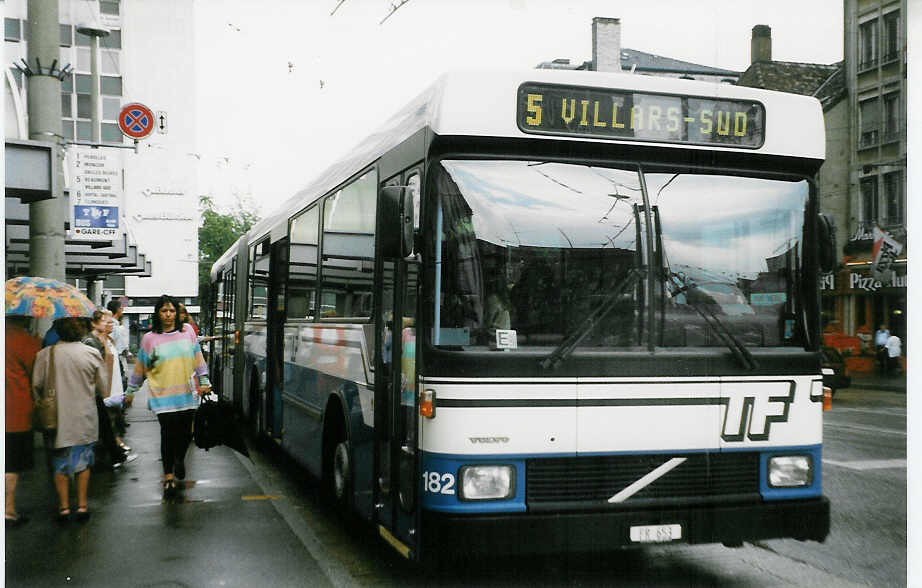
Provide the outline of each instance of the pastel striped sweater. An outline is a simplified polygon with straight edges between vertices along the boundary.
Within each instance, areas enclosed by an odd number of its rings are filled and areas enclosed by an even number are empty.
[[[208,378],[208,370],[197,339],[191,329],[186,328],[182,330],[165,333],[148,332],[143,336],[137,357],[134,372],[130,375],[127,394],[132,395],[139,389],[146,377],[150,393],[149,405],[155,414],[193,409],[197,406],[195,390],[190,387],[190,379],[193,373],[197,376],[200,386],[210,386]]]

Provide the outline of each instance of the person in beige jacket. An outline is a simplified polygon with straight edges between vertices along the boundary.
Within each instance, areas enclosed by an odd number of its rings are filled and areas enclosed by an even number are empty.
[[[90,472],[94,454],[93,447],[98,438],[98,420],[95,396],[105,394],[106,381],[100,352],[80,342],[87,332],[84,319],[71,318],[57,322],[56,327],[61,338],[58,343],[40,351],[36,357],[32,382],[33,394],[42,394],[51,382],[50,362],[52,349],[54,353],[54,385],[57,395],[57,427],[52,458],[55,485],[59,499],[58,521],[64,522],[70,519],[69,481],[72,476],[76,478],[77,501],[76,519],[81,522],[89,519],[88,492]]]

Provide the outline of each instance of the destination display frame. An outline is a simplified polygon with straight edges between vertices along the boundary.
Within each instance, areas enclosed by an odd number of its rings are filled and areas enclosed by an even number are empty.
[[[519,130],[529,134],[576,137],[617,141],[626,141],[751,149],[758,149],[764,145],[766,113],[764,105],[759,101],[728,98],[719,98],[686,94],[649,92],[535,82],[527,82],[519,86],[517,94],[516,120]]]

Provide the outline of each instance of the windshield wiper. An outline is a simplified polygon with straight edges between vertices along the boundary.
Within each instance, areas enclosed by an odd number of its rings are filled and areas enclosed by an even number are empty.
[[[623,293],[634,286],[645,274],[645,270],[633,268],[628,273],[619,286],[605,296],[602,302],[588,315],[577,329],[554,349],[549,355],[539,363],[544,370],[555,369],[572,354],[575,349],[582,341],[619,303],[619,299]]]
[[[746,347],[718,318],[715,313],[691,296],[687,294],[686,301],[703,319],[745,369],[752,371],[758,368],[758,363]],[[696,283],[685,276],[667,270],[669,278],[667,283],[672,287],[668,288],[671,297],[675,297],[679,294],[697,292],[706,295]]]

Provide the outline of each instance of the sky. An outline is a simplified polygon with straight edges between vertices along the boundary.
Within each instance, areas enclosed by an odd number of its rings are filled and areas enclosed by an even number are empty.
[[[751,28],[759,23],[771,26],[773,60],[831,64],[843,58],[843,9],[841,0],[630,0],[461,0],[408,0],[388,17],[396,0],[276,0],[197,0],[195,10],[197,86],[200,193],[212,195],[220,207],[233,207],[240,198],[265,216],[341,157],[445,71],[458,68],[531,69],[540,62],[566,57],[576,64],[591,59],[591,24],[593,16],[621,18],[622,46],[703,65],[742,71],[749,65]]]

